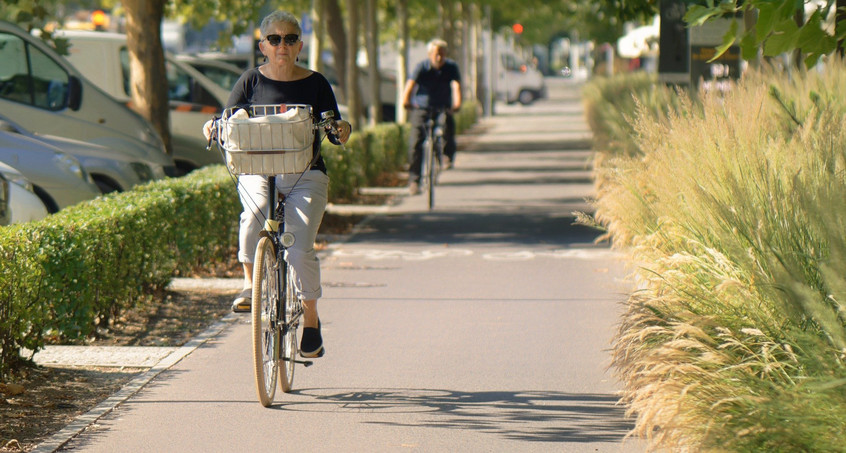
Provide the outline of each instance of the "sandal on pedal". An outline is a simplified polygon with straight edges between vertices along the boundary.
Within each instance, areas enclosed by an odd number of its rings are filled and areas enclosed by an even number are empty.
[[[239,313],[250,312],[251,310],[251,304],[252,288],[242,290],[233,302],[231,307],[233,312]]]
[[[300,348],[300,355],[305,358],[315,358],[324,356],[325,350],[323,344],[321,332],[320,322],[318,319],[318,328],[304,327],[303,330]]]

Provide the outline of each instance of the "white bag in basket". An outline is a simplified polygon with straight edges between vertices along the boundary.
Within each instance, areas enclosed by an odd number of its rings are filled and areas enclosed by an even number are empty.
[[[225,138],[228,150],[300,150],[312,145],[313,139],[313,133],[309,119],[309,113],[306,109],[298,108],[293,108],[279,114],[252,117],[243,109],[239,109],[228,118]],[[280,123],[288,123],[284,127],[280,127]]]

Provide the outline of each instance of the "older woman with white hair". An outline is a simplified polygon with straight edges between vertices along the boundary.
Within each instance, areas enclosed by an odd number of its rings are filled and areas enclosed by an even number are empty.
[[[309,104],[315,113],[331,111],[337,120],[337,136],[329,135],[334,143],[345,143],[351,134],[351,125],[341,118],[334,93],[327,79],[322,75],[296,64],[303,46],[301,29],[296,17],[287,12],[275,11],[264,18],[260,25],[261,39],[259,47],[266,60],[264,64],[247,70],[236,83],[227,102],[227,108],[266,104]],[[276,176],[277,190],[286,196],[285,230],[293,233],[297,239],[294,246],[287,249],[286,259],[294,269],[296,277],[295,286],[304,306],[303,330],[300,351],[301,356],[310,358],[323,356],[324,351],[316,300],[322,295],[319,261],[313,245],[327,204],[329,178],[323,158],[320,154],[320,140],[314,140],[314,151],[317,157],[310,168],[303,174],[285,174]],[[258,175],[240,175],[238,188],[244,210],[241,215],[238,258],[244,269],[244,291],[234,300],[232,308],[235,312],[250,311],[254,256],[261,227],[261,213],[267,212],[268,197],[265,177]]]

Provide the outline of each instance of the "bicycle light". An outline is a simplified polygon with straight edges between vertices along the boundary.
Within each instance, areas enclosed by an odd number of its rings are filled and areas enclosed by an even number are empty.
[[[280,238],[281,242],[284,247],[288,248],[293,246],[295,242],[295,237],[293,233],[288,232],[284,232],[281,236]]]

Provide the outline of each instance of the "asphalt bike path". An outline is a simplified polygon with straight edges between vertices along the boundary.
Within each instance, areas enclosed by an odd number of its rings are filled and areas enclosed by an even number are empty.
[[[462,138],[455,168],[442,174],[436,190],[435,210],[428,211],[425,195],[396,197],[398,201],[368,217],[347,240],[334,243],[322,256],[324,296],[319,303],[326,355],[309,368],[297,366],[292,393],[277,391],[274,404],[266,409],[257,402],[253,371],[249,315],[231,315],[187,346],[169,354],[132,388],[125,389],[115,403],[81,421],[86,428],[68,440],[48,442],[60,451],[105,452],[177,451],[182,452],[328,452],[459,451],[644,452],[645,442],[624,437],[633,425],[617,402],[619,386],[609,370],[611,339],[628,290],[622,259],[605,244],[594,244],[598,232],[574,224],[574,212],[591,210],[585,199],[593,195],[590,168],[590,134],[583,117],[577,82],[561,79],[549,79],[549,98],[528,106],[497,104],[495,116],[485,118]]]

